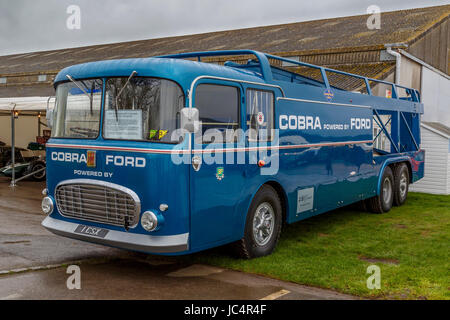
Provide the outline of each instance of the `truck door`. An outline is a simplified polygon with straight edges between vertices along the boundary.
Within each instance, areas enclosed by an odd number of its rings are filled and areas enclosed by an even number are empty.
[[[190,173],[191,219],[191,249],[199,249],[226,241],[232,236],[235,219],[236,209],[240,200],[244,179],[243,171],[245,166],[238,164],[236,149],[245,139],[237,130],[241,127],[242,120],[241,107],[242,87],[237,83],[212,81],[207,83],[203,82],[198,85],[193,93],[194,105],[199,111],[199,118],[201,122],[201,128],[200,132],[192,136],[192,154],[193,162],[202,163],[197,166],[191,164]]]

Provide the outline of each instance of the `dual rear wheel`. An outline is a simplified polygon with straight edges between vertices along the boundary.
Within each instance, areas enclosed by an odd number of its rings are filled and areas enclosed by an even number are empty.
[[[383,175],[381,180],[380,193],[379,195],[366,200],[366,206],[371,212],[378,213],[384,213],[390,211],[393,205],[400,206],[404,204],[408,195],[409,183],[410,180],[408,166],[404,163],[400,163],[393,167],[387,166],[384,170]]]

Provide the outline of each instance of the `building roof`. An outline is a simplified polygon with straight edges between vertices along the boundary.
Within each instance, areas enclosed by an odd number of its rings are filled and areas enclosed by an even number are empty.
[[[367,25],[368,15],[353,16],[252,28],[146,40],[39,52],[10,55],[0,57],[0,77],[9,78],[6,85],[0,84],[0,97],[7,96],[13,92],[12,86],[21,94],[36,94],[36,88],[22,88],[32,82],[34,86],[45,84],[51,89],[51,83],[57,72],[65,67],[80,63],[103,60],[129,58],[139,58],[167,54],[196,51],[239,49],[250,49],[285,56],[296,56],[305,62],[316,64],[375,78],[384,78],[394,71],[395,61],[388,55],[383,59],[380,54],[386,43],[404,43],[411,45],[427,34],[433,27],[450,17],[450,5],[439,6],[381,13],[381,28],[377,30],[368,30]],[[37,81],[38,75],[49,75],[42,83]]]
[[[426,122],[424,121],[421,123],[439,132],[448,138],[450,138],[450,127],[449,127],[437,122]]]

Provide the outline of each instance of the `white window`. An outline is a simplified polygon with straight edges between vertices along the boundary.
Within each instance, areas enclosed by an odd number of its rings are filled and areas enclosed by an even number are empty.
[[[373,146],[376,149],[384,151],[389,153],[390,151],[391,145],[389,140],[382,128],[378,125],[378,122],[374,120],[373,123],[373,137],[374,141]],[[389,116],[385,115],[380,115],[380,117],[388,133],[391,134],[391,126],[389,118],[391,118]]]
[[[246,116],[247,126],[249,130],[249,141],[271,141],[273,136],[274,120],[274,96],[272,92],[268,91],[249,89],[247,92],[247,114]]]

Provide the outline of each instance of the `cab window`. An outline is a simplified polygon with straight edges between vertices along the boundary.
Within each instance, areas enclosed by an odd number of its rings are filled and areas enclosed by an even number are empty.
[[[195,99],[195,105],[199,112],[199,118],[201,122],[202,130],[202,137],[196,137],[196,143],[212,143],[233,142],[237,140],[235,132],[239,127],[239,121],[240,92],[237,87],[211,84],[201,84],[196,88]]]

